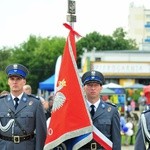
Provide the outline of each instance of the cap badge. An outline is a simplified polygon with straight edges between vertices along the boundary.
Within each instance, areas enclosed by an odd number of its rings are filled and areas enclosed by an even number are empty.
[[[13,66],[14,69],[17,69],[18,67],[17,63],[16,65],[15,63]]]
[[[92,71],[91,74],[91,76],[95,76],[96,72],[94,71]]]

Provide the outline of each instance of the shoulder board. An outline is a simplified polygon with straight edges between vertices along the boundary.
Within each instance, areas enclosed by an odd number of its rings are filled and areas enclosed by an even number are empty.
[[[146,110],[145,110],[141,113],[144,113],[142,114],[150,112],[150,109]]]
[[[38,98],[37,96],[32,94],[28,94],[28,96],[36,99],[39,100],[39,96]]]
[[[109,102],[105,102],[108,104],[112,106],[117,107],[114,103]]]
[[[2,95],[1,94],[0,99],[6,97],[8,95]]]

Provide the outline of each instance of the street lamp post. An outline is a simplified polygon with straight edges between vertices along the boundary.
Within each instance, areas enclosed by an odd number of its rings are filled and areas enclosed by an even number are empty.
[[[71,0],[68,0],[68,11],[67,20],[70,24],[73,28],[74,21],[75,23],[76,21],[76,17],[75,13],[76,13],[75,1]]]

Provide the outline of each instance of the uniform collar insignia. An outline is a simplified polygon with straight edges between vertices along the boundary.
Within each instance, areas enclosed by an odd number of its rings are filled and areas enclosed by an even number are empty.
[[[10,101],[11,100],[11,96],[9,95],[8,94],[7,100]]]
[[[26,102],[27,100],[27,98],[25,97],[23,97],[23,101]]]
[[[103,104],[101,105],[103,109],[105,108],[105,104]]]

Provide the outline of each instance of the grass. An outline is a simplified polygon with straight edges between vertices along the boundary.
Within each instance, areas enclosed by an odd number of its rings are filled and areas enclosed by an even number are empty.
[[[121,140],[122,145],[134,145],[135,141],[135,135],[132,136],[122,135]]]

